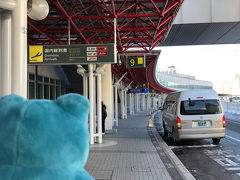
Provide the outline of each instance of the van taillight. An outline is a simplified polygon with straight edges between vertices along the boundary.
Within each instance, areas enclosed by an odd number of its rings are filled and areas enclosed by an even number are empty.
[[[177,118],[177,128],[180,129],[181,129],[181,120],[178,116]]]
[[[223,124],[223,128],[227,127],[226,126],[225,116],[224,114],[222,120]]]

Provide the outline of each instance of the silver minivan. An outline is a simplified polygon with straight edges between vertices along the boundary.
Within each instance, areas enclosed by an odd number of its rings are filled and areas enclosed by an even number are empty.
[[[214,143],[219,143],[221,138],[225,137],[225,117],[220,100],[219,96],[214,90],[210,89],[197,89],[193,90],[189,90],[176,92],[168,94],[165,100],[162,110],[162,116],[164,132],[164,136],[168,136],[168,133],[172,134],[174,142],[179,141],[185,139],[199,139],[212,138]]]

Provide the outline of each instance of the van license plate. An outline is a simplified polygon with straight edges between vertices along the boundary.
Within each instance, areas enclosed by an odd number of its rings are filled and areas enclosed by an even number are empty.
[[[198,121],[198,126],[203,127],[201,126],[206,126],[207,125],[206,121]]]

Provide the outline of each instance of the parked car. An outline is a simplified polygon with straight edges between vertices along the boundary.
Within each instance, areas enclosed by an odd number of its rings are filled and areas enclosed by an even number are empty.
[[[165,100],[164,105],[162,111],[162,115],[164,131],[164,136],[167,136],[170,132],[173,136],[174,143],[175,142],[185,139],[199,139],[212,138],[214,143],[219,143],[221,138],[225,137],[225,117],[221,103],[218,94],[214,90],[210,89],[197,89],[195,90],[189,90],[176,92],[168,94]]]

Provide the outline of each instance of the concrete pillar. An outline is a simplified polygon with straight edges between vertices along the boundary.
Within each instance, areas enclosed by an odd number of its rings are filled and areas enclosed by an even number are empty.
[[[162,96],[158,95],[158,107],[161,107],[161,97]]]
[[[153,108],[155,111],[156,107],[156,96],[154,96],[153,99]]]
[[[102,106],[101,102],[102,98],[102,89],[101,85],[102,87],[101,78],[101,74],[98,74],[97,77],[97,107],[98,123],[98,143],[102,143]]]
[[[134,113],[134,100],[133,93],[129,93],[129,103],[130,101],[129,105],[130,111],[130,115],[133,115]]]
[[[137,94],[134,94],[134,111],[137,112],[138,112],[137,109]]]
[[[96,110],[97,112],[96,103],[97,99],[96,92],[96,78],[95,69],[96,71],[95,67],[95,63],[93,66],[93,113],[94,111],[93,115],[93,119],[94,135],[94,141],[95,143],[97,138],[96,137],[97,119],[97,114]]]
[[[90,144],[94,144],[94,90],[93,86],[94,82],[93,73],[93,64],[89,64],[88,66],[89,74],[89,97],[90,105],[89,118],[89,122],[90,138]]]
[[[139,106],[141,112],[142,110],[142,94],[139,94]]]
[[[116,85],[114,85],[114,114],[115,112],[114,119],[114,124],[112,125],[116,126],[114,125],[118,126],[118,86]]]
[[[149,115],[151,110],[150,107],[151,109],[151,101],[150,94],[148,94],[147,97],[147,107],[146,111],[147,113],[145,114]]]
[[[113,83],[112,78],[111,65],[109,64],[105,66],[105,76],[102,77],[102,100],[106,106],[107,113],[107,117],[105,121],[105,126],[106,130],[112,130],[113,122],[114,113],[113,98]]]
[[[88,78],[85,72],[82,77],[83,77],[83,95],[86,97],[88,97]]]
[[[12,17],[12,33],[12,84],[12,93],[20,95],[23,97],[27,98],[27,0],[16,0],[16,8],[11,12],[13,12]]]
[[[122,85],[121,94],[121,118],[123,119],[127,119],[127,95],[126,90]]]
[[[135,105],[136,109],[135,107],[137,113],[138,111],[138,94],[135,94]]]
[[[124,97],[125,101],[124,99],[125,105],[125,119],[127,119],[127,103],[128,105],[127,100],[127,90],[125,88],[124,93]]]
[[[2,27],[0,28],[1,36],[0,40],[1,46],[2,47],[1,50],[1,65],[0,64],[1,70],[1,77],[0,75],[1,81],[1,88],[0,93],[1,91],[0,97],[6,95],[11,94],[11,63],[12,53],[11,55],[12,47],[12,41],[11,43],[12,37],[12,20],[11,13],[10,11],[6,11],[2,13],[1,21]]]
[[[141,110],[141,94],[138,94],[138,98],[139,108],[139,113]]]
[[[132,93],[132,114],[136,113],[135,112],[135,94]]]
[[[128,96],[128,103],[129,101],[128,106],[129,113],[131,116],[131,104],[132,106],[131,99],[131,93],[129,93]]]
[[[140,104],[139,101],[139,94],[135,94],[137,95],[137,112],[140,112],[139,105]]]
[[[121,119],[124,119],[125,115],[125,111],[124,104],[125,106],[124,100],[125,102],[124,94],[124,90],[122,85],[121,94]]]
[[[142,105],[142,110],[145,110],[146,101],[145,98],[145,94],[143,94],[141,95],[142,103],[141,101]]]
[[[8,10],[12,10],[16,7],[16,3],[15,0],[0,0],[0,9]]]

